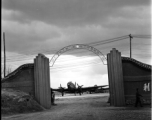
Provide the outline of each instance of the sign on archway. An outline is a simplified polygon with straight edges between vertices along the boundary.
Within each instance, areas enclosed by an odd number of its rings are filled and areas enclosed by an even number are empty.
[[[104,65],[106,65],[107,59],[106,58],[100,51],[93,47],[88,45],[82,44],[73,44],[75,45],[70,45],[65,47],[61,49],[53,55],[52,59],[50,61],[50,66],[52,67],[59,56],[67,51],[77,49],[85,49],[91,51],[100,57],[100,58]]]

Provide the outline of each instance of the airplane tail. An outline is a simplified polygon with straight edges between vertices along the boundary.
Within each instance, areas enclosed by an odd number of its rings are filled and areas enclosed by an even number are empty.
[[[76,81],[75,83],[75,88],[76,86]]]

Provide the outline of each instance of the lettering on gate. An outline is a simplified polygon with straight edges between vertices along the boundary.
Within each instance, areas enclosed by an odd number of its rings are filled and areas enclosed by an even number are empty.
[[[65,47],[61,49],[53,55],[52,59],[50,61],[50,65],[53,66],[54,64],[54,63],[59,56],[65,52],[70,50],[77,49],[85,49],[91,51],[97,55],[99,56],[102,61],[104,65],[106,65],[107,59],[106,58],[100,51],[93,47],[88,45],[82,44],[73,44],[75,45],[70,45]]]

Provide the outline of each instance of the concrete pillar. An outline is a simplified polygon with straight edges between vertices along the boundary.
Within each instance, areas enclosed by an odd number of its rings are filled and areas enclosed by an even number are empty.
[[[111,52],[110,50],[110,62],[111,70],[110,68],[111,72],[112,80],[111,79],[112,86],[113,90],[112,88],[113,94],[113,105],[116,105],[117,104],[116,101],[117,103],[116,98],[116,91],[115,87],[116,89],[115,78],[115,69],[114,71],[115,67],[114,69],[114,64],[112,64],[114,60],[114,56],[115,57],[112,50]]]
[[[113,58],[112,56],[113,62],[113,71],[114,77],[114,81],[115,89],[114,87],[115,95],[115,101],[116,101],[115,105],[118,106],[119,106],[119,101],[120,97],[119,92],[120,92],[119,88],[119,84],[118,80],[119,76],[118,73],[119,75],[118,67],[117,54],[117,50],[115,49],[112,50],[112,54]]]
[[[111,105],[118,106],[124,106],[125,104],[124,90],[123,81],[122,65],[121,55],[120,52],[118,52],[114,47],[107,56],[108,60],[107,58],[108,67],[108,71],[109,85],[111,97]]]
[[[35,97],[38,102],[45,108],[49,109],[51,106],[51,100],[50,85],[50,77],[49,62],[48,58],[47,58],[43,55],[42,54],[38,54],[38,55],[34,60],[34,71],[35,87]]]

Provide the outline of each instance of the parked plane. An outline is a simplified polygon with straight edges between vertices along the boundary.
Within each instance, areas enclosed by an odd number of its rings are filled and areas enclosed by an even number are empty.
[[[62,87],[60,83],[60,85],[59,89],[52,89],[53,91],[57,91],[62,93],[62,96],[64,96],[64,92],[69,93],[74,93],[76,96],[76,93],[79,93],[79,95],[84,94],[82,93],[87,91],[91,94],[93,92],[95,92],[99,87],[101,90],[102,87],[109,86],[107,85],[100,86],[86,87],[82,88],[83,85],[81,85],[81,86],[77,84],[78,87],[76,87],[76,81],[75,84],[70,81],[70,82],[67,83],[67,88]]]

